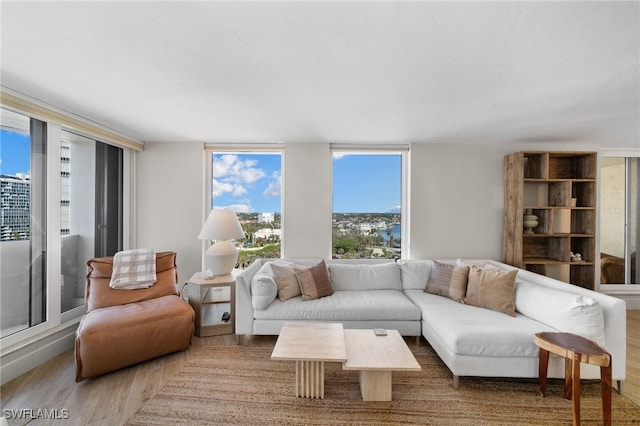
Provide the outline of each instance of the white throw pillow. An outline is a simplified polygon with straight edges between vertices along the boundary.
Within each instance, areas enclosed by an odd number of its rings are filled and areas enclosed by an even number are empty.
[[[251,285],[252,305],[255,310],[264,310],[274,301],[277,295],[277,286],[273,277],[267,273],[258,271],[251,280]]]
[[[580,335],[594,341],[602,346],[605,346],[604,323],[604,317],[600,304],[592,298],[584,295],[561,291],[518,280],[516,284],[515,297],[515,306],[517,312],[550,326],[560,331]]]
[[[280,259],[265,262],[253,277],[250,284],[252,299],[252,305],[255,310],[264,310],[274,301],[278,294],[278,289],[275,274],[272,268],[272,265],[286,266],[291,268],[302,266],[292,262]],[[272,278],[270,280],[266,278]],[[292,268],[292,273],[294,273]]]
[[[270,300],[271,289],[269,281],[260,280],[265,276],[272,278],[274,285],[275,283],[275,277],[271,265],[272,262],[265,262],[252,278],[250,285],[250,289],[252,297],[252,305],[255,310],[263,310],[272,303],[275,298],[275,296]],[[277,294],[277,286],[276,288],[276,296]]]
[[[402,286],[404,290],[424,290],[428,281],[433,261],[431,260],[399,260],[397,262],[401,272]]]

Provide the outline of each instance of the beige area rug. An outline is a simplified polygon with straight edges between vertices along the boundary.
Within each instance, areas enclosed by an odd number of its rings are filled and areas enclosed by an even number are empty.
[[[536,397],[537,379],[499,379],[461,378],[459,389],[455,391],[450,384],[450,372],[430,347],[423,342],[418,346],[412,340],[408,343],[422,367],[422,372],[393,372],[393,402],[362,402],[356,371],[343,371],[338,363],[326,363],[325,400],[294,397],[294,362],[270,361],[272,348],[245,346],[202,347],[196,350],[191,361],[128,421],[129,425],[179,424],[244,425],[335,425],[356,424],[379,425],[419,424],[430,425],[572,425],[572,402],[563,398],[563,381],[549,380],[546,399]],[[599,381],[582,381],[581,418],[583,425],[603,424]],[[613,398],[613,425],[640,424],[640,407],[614,391]]]

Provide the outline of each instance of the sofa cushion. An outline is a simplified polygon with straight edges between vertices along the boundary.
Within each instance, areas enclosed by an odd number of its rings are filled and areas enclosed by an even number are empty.
[[[325,262],[323,260],[316,265],[306,268],[294,268],[302,296],[302,300],[311,300],[329,296],[334,292],[332,288]]]
[[[494,310],[515,317],[514,294],[515,281],[517,273],[517,270],[508,271],[496,269],[484,269],[471,265],[469,272],[469,277],[466,295],[464,298],[464,303],[470,305]]]
[[[329,264],[329,269],[332,286],[334,290],[346,291],[349,290],[401,290],[402,286],[399,268],[395,262],[389,262],[378,264]]]
[[[450,299],[416,290],[410,290],[405,292],[410,299],[420,307],[423,321],[422,328],[427,327],[440,338],[445,345],[456,355],[471,356],[516,357],[527,357],[538,358],[539,350],[533,340],[533,335],[538,332],[545,331],[558,331],[551,327],[521,314],[512,317],[496,311],[464,304],[456,302]]]
[[[135,302],[93,310],[83,316],[77,330],[75,343],[76,381],[95,376],[172,352],[187,349],[190,345],[194,330],[195,313],[189,304],[176,295],[167,295],[139,302]]]
[[[572,333],[583,336],[603,346],[605,342],[604,331],[604,317],[600,304],[592,298],[584,295],[552,289],[519,280],[516,284],[515,299],[515,307],[518,312],[550,326],[560,331]]]
[[[301,297],[295,297],[284,302],[277,299],[263,311],[254,311],[255,320],[299,320],[334,321],[419,321],[421,317],[419,308],[412,303],[400,290],[341,291],[336,290],[331,296],[307,301],[302,301]]]
[[[277,285],[272,275],[260,271],[253,276],[250,284],[251,288],[252,305],[255,310],[263,310],[273,302],[277,296],[278,290]]]
[[[415,289],[424,290],[427,284],[433,262],[430,260],[398,260],[398,265],[400,270],[403,290]]]
[[[278,297],[281,301],[285,301],[293,297],[299,296],[301,293],[296,274],[293,267],[276,263],[272,263],[271,268],[273,272],[278,289]]]
[[[95,309],[111,306],[115,306],[147,300],[167,295],[178,295],[177,281],[176,252],[157,252],[156,257],[156,282],[152,287],[125,291],[109,288],[113,266],[113,257],[94,258],[87,261],[88,268],[85,295],[85,311],[89,312]]]
[[[462,302],[465,296],[467,286],[469,267],[443,263],[437,261],[433,261],[428,281],[424,291],[429,293],[447,297],[458,302]]]

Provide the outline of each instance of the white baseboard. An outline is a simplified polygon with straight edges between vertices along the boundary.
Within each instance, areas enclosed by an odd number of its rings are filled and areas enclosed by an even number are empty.
[[[640,310],[640,295],[636,295],[632,296],[626,296],[622,297],[618,296],[622,299],[625,300],[627,309],[630,310]]]
[[[618,291],[604,291],[601,285],[600,292],[620,299],[626,301],[626,310],[640,310],[640,293],[633,293]]]
[[[40,365],[58,355],[74,347],[75,337],[75,333],[78,326],[78,322],[74,321],[70,324],[62,326],[51,332],[26,344],[22,345],[13,351],[3,354],[0,360],[0,384],[3,385],[8,382]]]

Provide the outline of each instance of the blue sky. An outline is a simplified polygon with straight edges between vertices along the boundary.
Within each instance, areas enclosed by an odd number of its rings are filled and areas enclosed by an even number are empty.
[[[30,174],[30,139],[29,135],[4,130],[0,130],[0,174],[10,175],[14,175],[18,173]]]
[[[399,212],[401,201],[401,155],[359,155],[336,153],[333,162],[333,177],[334,187],[333,198],[334,212],[345,213],[376,213]],[[272,154],[215,154],[213,165],[213,203],[215,207],[231,208],[239,212],[280,212],[281,200],[281,156]]]

